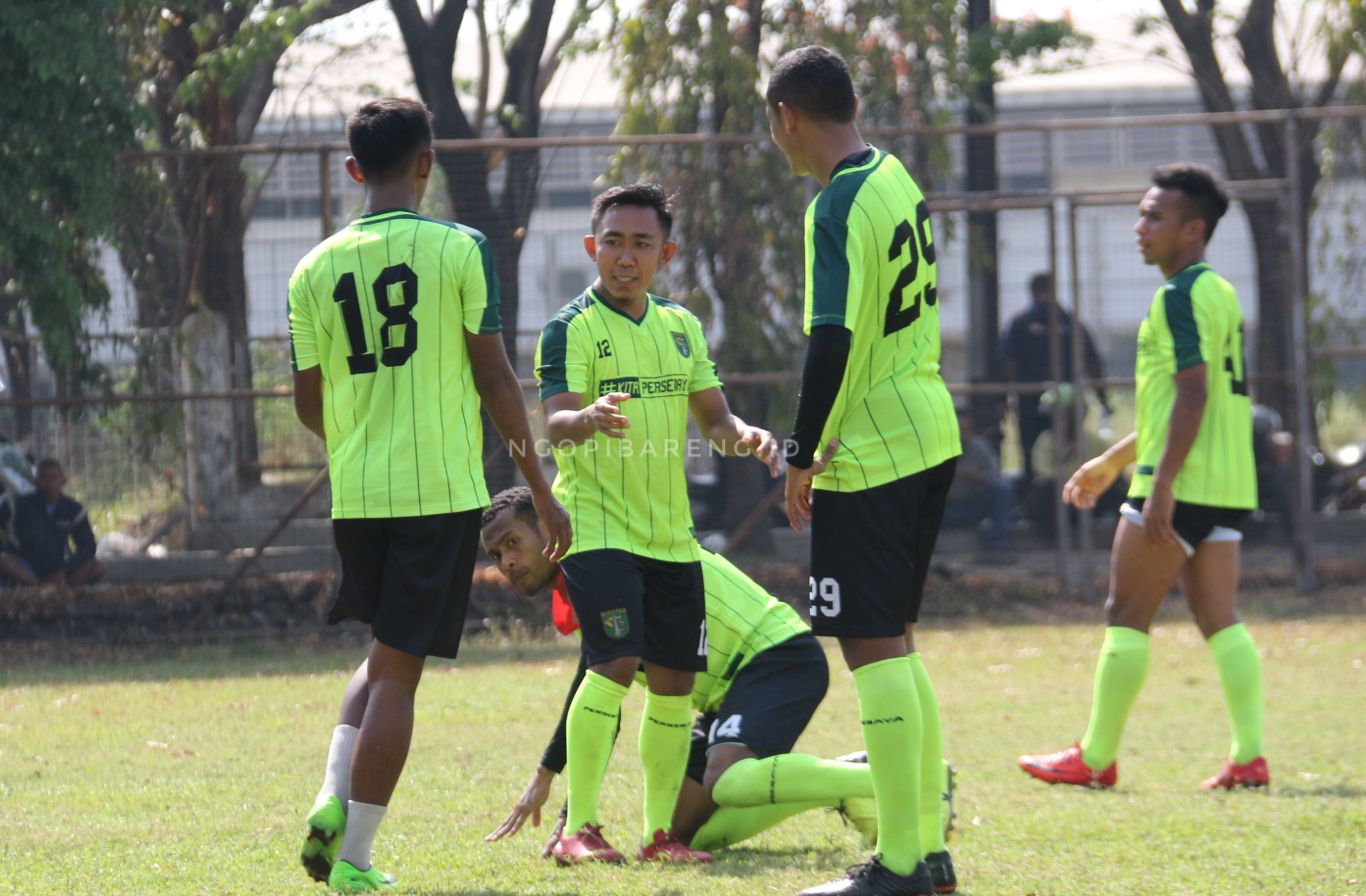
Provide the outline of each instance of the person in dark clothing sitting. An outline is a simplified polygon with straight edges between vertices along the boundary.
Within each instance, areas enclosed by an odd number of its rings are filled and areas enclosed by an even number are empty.
[[[38,463],[36,492],[17,498],[15,510],[15,528],[22,559],[31,579],[17,575],[18,580],[30,584],[62,583],[75,585],[93,583],[103,576],[105,570],[95,558],[96,542],[86,511],[80,503],[62,494],[67,478],[61,463],[53,458],[45,458]]]

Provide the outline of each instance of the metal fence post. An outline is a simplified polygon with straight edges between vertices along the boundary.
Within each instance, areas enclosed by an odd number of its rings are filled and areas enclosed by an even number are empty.
[[[1300,223],[1304,208],[1303,183],[1301,176],[1297,120],[1293,111],[1287,113],[1283,123],[1288,188],[1286,192],[1288,240],[1291,258],[1290,287],[1292,309],[1290,334],[1297,451],[1295,452],[1297,477],[1296,499],[1293,510],[1294,524],[1293,548],[1296,585],[1303,592],[1318,587],[1313,555],[1313,485],[1309,451],[1312,405],[1309,389],[1309,368],[1306,319],[1306,281],[1305,248]]]

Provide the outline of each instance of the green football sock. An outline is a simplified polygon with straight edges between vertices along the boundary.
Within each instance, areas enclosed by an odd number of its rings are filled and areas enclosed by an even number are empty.
[[[628,688],[589,669],[571,702],[566,725],[567,783],[568,813],[565,830],[571,835],[587,823],[598,824],[597,811],[602,782],[615,738],[620,707]]]
[[[1207,640],[1220,678],[1230,716],[1233,738],[1229,753],[1233,762],[1243,764],[1262,755],[1263,706],[1261,661],[1254,640],[1243,623],[1238,623],[1220,630]]]
[[[942,739],[939,708],[935,691],[919,652],[909,655],[921,711],[922,736],[921,763],[921,778],[919,827],[922,855],[942,851],[946,848],[942,821],[943,782]]]
[[[656,830],[670,830],[674,811],[686,768],[691,744],[692,711],[690,695],[666,696],[647,691],[647,695],[641,721],[638,746],[643,769],[645,829],[643,840],[648,843]]]
[[[1149,636],[1145,633],[1128,627],[1108,626],[1096,669],[1091,715],[1086,733],[1081,742],[1082,757],[1087,766],[1096,771],[1103,771],[1114,761],[1118,751],[1118,744],[1128,715],[1145,679],[1148,664]]]
[[[813,809],[834,807],[834,802],[812,801],[717,809],[692,838],[690,845],[693,849],[708,851],[728,847],[750,838],[796,814]]]
[[[919,829],[919,807],[922,727],[921,712],[914,675],[907,657],[897,657],[864,665],[852,672],[859,700],[861,725],[876,797],[878,828],[877,850],[883,865],[896,874],[910,875],[922,857]]]
[[[867,764],[834,761],[807,754],[796,753],[777,755],[765,758],[748,758],[735,763],[722,774],[713,787],[712,797],[719,806],[738,807],[794,802],[821,801],[831,806],[842,798],[851,796],[872,798],[873,794],[872,780]]]

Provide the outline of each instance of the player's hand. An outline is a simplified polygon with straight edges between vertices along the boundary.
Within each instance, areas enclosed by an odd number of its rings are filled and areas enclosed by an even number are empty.
[[[541,809],[548,797],[553,773],[539,765],[531,780],[507,817],[496,829],[485,837],[485,841],[491,842],[516,833],[520,830],[529,817],[532,821],[533,826],[539,827],[541,818]]]
[[[1069,478],[1062,490],[1062,501],[1079,509],[1093,509],[1099,498],[1114,482],[1119,472],[1101,456],[1087,461]]]
[[[1144,532],[1150,543],[1159,546],[1168,545],[1180,548],[1181,544],[1175,531],[1172,526],[1175,502],[1170,485],[1162,485],[1154,481],[1151,492],[1145,500],[1142,513],[1144,522]]]
[[[557,562],[564,557],[572,543],[572,531],[569,517],[567,512],[548,490],[533,490],[532,497],[533,505],[538,518],[548,537],[542,551],[543,556],[552,562]]]
[[[788,465],[786,472],[785,487],[784,491],[786,512],[790,526],[800,533],[811,520],[811,481],[815,474],[815,468],[798,469]]]
[[[823,451],[814,458],[811,470],[813,477],[822,473],[827,469],[840,444],[839,439],[832,439],[825,447]]]
[[[566,819],[563,815],[559,815],[557,820],[549,836],[543,845],[541,855],[544,859],[551,856],[554,847],[562,837]]]
[[[758,427],[746,426],[738,444],[748,450],[738,453],[749,453],[769,468],[771,478],[776,478],[782,474],[784,463],[781,449],[774,435],[769,431]]]
[[[620,407],[621,403],[631,398],[628,393],[612,392],[601,397],[582,411],[583,417],[595,431],[612,438],[624,438],[623,430],[630,427],[630,419],[623,414]]]

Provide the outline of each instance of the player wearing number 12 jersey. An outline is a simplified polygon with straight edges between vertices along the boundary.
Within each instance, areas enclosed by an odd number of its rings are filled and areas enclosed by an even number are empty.
[[[875,857],[834,882],[804,892],[813,896],[929,893],[939,885],[931,866],[951,868],[938,818],[938,775],[942,760],[937,700],[912,638],[928,566],[961,446],[952,400],[939,373],[940,339],[935,249],[928,205],[898,159],[863,142],[854,120],[858,104],[845,60],[826,48],[804,47],[784,55],[776,64],[765,94],[772,135],[798,175],[814,176],[822,188],[806,213],[806,328],[810,336],[794,430],[787,453],[786,506],[792,527],[812,526],[811,623],[816,634],[837,636],[857,687],[861,723],[876,796],[879,835]],[[837,441],[823,473],[812,466],[816,448]]]
[[[1233,735],[1228,762],[1218,774],[1202,783],[1206,789],[1268,785],[1269,776],[1262,750],[1261,662],[1254,641],[1236,613],[1241,519],[1257,504],[1250,403],[1244,366],[1241,310],[1234,289],[1204,261],[1205,247],[1229,202],[1211,170],[1197,165],[1177,164],[1158,169],[1140,207],[1135,232],[1144,262],[1158,266],[1165,279],[1139,328],[1136,369],[1137,431],[1082,466],[1064,487],[1064,501],[1089,508],[1128,463],[1137,463],[1127,503],[1122,507],[1112,550],[1106,633],[1096,671],[1090,722],[1081,742],[1058,753],[1020,756],[1022,770],[1043,781],[1107,788],[1117,781],[1116,755],[1121,732],[1147,671],[1151,617],[1178,579],[1214,658],[1229,710]]]
[[[365,188],[365,214],[305,256],[289,282],[289,313],[296,411],[302,423],[326,442],[333,495],[334,535],[342,562],[342,582],[328,620],[355,618],[372,626],[373,644],[346,691],[329,752],[326,775],[308,820],[302,860],[310,875],[342,893],[392,888],[393,879],[371,867],[371,845],[403,767],[412,733],[414,696],[427,656],[455,657],[460,642],[478,539],[479,510],[489,502],[480,460],[482,403],[514,452],[549,540],[546,554],[558,559],[570,545],[569,517],[553,498],[533,454],[522,395],[501,342],[497,284],[487,242],[477,231],[417,215],[434,159],[430,112],[417,101],[391,98],[365,103],[347,119],[348,174]]]

